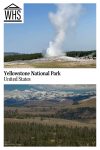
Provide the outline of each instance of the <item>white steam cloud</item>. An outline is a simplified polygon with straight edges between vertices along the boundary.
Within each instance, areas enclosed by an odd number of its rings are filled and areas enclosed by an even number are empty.
[[[62,49],[62,45],[63,43],[68,30],[70,30],[70,28],[72,28],[76,26],[78,19],[82,10],[82,6],[79,4],[56,4],[57,8],[57,11],[55,13],[51,12],[49,13],[49,17],[51,22],[55,28],[56,34],[55,38],[54,39],[54,40],[49,42],[49,46],[46,51],[46,55],[47,57],[50,56],[59,56],[64,55],[64,53]]]

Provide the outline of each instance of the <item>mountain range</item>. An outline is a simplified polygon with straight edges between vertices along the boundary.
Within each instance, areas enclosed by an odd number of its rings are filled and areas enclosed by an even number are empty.
[[[96,97],[96,94],[95,85],[90,85],[92,86],[87,85],[81,86],[83,85],[72,85],[68,86],[64,85],[27,85],[15,85],[15,87],[14,89],[14,85],[5,85],[4,100],[5,107],[6,106],[14,106],[30,105],[42,102],[53,104],[65,102],[66,103],[72,103],[77,102],[83,100],[87,100],[93,97]],[[13,87],[10,87],[11,86]]]

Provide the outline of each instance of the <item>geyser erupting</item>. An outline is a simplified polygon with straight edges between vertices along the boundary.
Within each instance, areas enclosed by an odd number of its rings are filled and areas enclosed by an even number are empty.
[[[49,13],[49,17],[51,22],[54,26],[56,31],[56,35],[54,39],[54,40],[49,42],[49,46],[46,51],[46,55],[47,57],[52,56],[60,56],[64,55],[64,53],[62,49],[62,45],[63,43],[68,30],[71,30],[69,29],[75,27],[78,19],[80,15],[81,10],[82,8],[80,4],[56,4],[57,8],[57,11],[55,13],[51,12]]]

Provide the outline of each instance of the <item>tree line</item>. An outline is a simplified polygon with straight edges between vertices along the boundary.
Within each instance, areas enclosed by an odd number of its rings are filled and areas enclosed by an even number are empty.
[[[96,146],[96,129],[93,128],[89,129],[87,127],[81,128],[83,127],[75,127],[75,128],[56,125],[54,126],[38,124],[34,123],[30,123],[12,122],[5,122],[4,127],[4,145],[7,146]]]
[[[43,57],[42,53],[37,53],[33,54],[20,54],[10,55],[6,55],[4,58],[4,62],[7,62],[21,60],[29,60],[41,58]]]
[[[66,52],[66,56],[73,57],[87,57],[85,56],[89,57],[92,56],[90,57],[95,58],[96,56],[96,50],[92,50],[90,51],[72,51]],[[90,55],[90,56],[89,56],[89,55]]]

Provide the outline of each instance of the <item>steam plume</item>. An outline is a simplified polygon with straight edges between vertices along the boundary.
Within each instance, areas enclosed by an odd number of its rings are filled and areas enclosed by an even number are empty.
[[[64,53],[62,49],[62,45],[63,43],[68,30],[70,30],[70,28],[72,28],[76,26],[78,18],[79,18],[82,8],[80,4],[56,4],[57,7],[57,11],[55,13],[51,12],[49,13],[49,17],[51,22],[55,28],[56,34],[55,38],[54,39],[54,40],[49,42],[49,47],[48,47],[46,52],[46,56],[59,56],[64,55]]]

